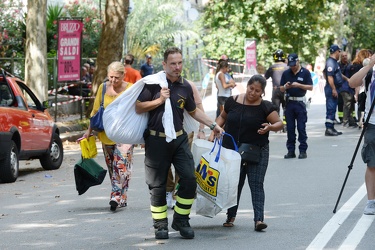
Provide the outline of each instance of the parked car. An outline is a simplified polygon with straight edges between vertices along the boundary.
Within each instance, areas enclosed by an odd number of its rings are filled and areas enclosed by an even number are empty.
[[[15,182],[19,173],[19,160],[39,159],[43,168],[47,170],[54,170],[60,168],[63,160],[63,148],[59,130],[46,108],[42,104],[28,86],[20,79],[6,72],[0,68],[0,182]]]

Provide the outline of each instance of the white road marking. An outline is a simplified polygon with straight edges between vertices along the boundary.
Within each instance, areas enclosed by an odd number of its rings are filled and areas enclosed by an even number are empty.
[[[339,250],[343,250],[356,249],[356,248],[362,239],[368,229],[371,225],[374,220],[375,216],[373,215],[362,215],[362,216],[346,239],[342,244],[339,249]]]
[[[344,222],[353,210],[363,198],[366,194],[365,184],[363,184],[351,198],[344,204],[340,210],[336,212],[317,235],[307,248],[307,250],[312,250],[323,249],[335,233]]]

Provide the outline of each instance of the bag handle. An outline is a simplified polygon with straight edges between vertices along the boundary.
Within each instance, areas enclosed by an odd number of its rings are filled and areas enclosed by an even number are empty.
[[[105,107],[103,106],[104,102],[104,97],[106,90],[106,82],[103,82],[102,97],[100,105],[101,107]]]
[[[234,149],[237,153],[238,151],[238,147],[236,143],[234,138],[233,137],[233,136],[228,133],[224,132],[223,134],[229,136],[231,138],[234,145]]]
[[[214,145],[211,151],[210,150],[210,155],[213,152],[216,146],[216,142],[217,144],[218,142],[219,148],[218,152],[215,158],[215,162],[218,162],[220,158],[222,144],[223,136],[219,138],[220,139],[215,138],[214,143]],[[223,135],[226,135],[230,137],[231,138],[234,145],[234,149],[237,153],[238,152],[238,148],[237,144],[236,144],[234,139],[233,136],[228,133],[224,132]]]

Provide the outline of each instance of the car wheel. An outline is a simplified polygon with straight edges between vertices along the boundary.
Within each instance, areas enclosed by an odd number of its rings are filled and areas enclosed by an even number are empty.
[[[45,170],[54,170],[60,168],[61,165],[63,160],[63,148],[61,139],[58,134],[54,133],[53,140],[49,149],[48,152],[40,157],[40,162],[42,166]]]
[[[19,170],[19,164],[18,151],[17,146],[14,141],[11,141],[9,145],[5,150],[5,157],[4,159],[0,161],[0,177],[1,181],[6,183],[15,182],[18,176]]]

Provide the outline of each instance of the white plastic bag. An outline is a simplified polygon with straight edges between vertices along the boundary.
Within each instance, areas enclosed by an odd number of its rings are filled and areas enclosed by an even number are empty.
[[[135,110],[136,101],[144,86],[144,84],[158,84],[162,87],[168,87],[165,72],[162,71],[156,74],[150,75],[138,81],[127,90],[122,93],[119,97],[106,107],[103,117],[104,128],[108,138],[118,143],[137,144],[144,143],[143,135],[144,131],[147,127],[148,117],[148,112],[137,114]],[[163,124],[167,137],[167,141],[173,139],[173,132],[176,139],[171,108],[169,99],[167,99],[165,105],[165,111],[163,117]]]
[[[106,108],[103,115],[104,130],[108,138],[118,143],[135,144],[139,144],[144,143],[143,136],[144,131],[147,127],[148,117],[148,112],[140,114],[137,114],[135,110],[136,101],[144,86],[144,82],[140,80],[124,92],[109,105]]]
[[[214,203],[209,200],[203,196],[198,193],[196,197],[196,214],[211,218],[212,218],[222,211],[222,209]]]
[[[192,151],[196,168],[195,174],[197,179],[197,192],[216,205],[221,209],[227,209],[237,204],[237,191],[240,173],[241,155],[236,151],[237,147],[232,137],[233,142],[235,146],[235,150],[227,149],[221,146],[223,139],[217,140],[213,143],[208,141],[197,139],[193,142]],[[208,202],[207,205],[211,205]],[[230,135],[225,133],[225,135]]]
[[[117,143],[136,144],[144,143],[143,135],[144,131],[147,127],[148,117],[148,112],[140,114],[136,113],[135,108],[137,99],[145,84],[158,84],[162,87],[168,87],[165,72],[162,71],[155,74],[147,76],[141,79],[123,93],[110,104],[106,107],[103,116],[104,129],[108,138]],[[174,127],[172,110],[169,98],[165,101],[165,109],[162,120],[164,128],[164,132],[166,135],[166,141],[169,142],[176,138],[175,128]],[[184,122],[192,123],[193,118],[186,112],[184,112]]]

